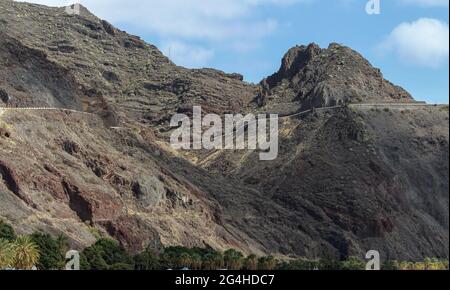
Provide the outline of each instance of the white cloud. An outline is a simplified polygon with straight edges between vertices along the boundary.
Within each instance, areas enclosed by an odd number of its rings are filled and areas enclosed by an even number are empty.
[[[421,6],[434,7],[448,7],[449,5],[449,0],[400,0],[402,3],[407,4],[412,4]]]
[[[95,14],[114,23],[120,23],[129,24],[144,31],[157,34],[166,38],[171,37],[193,38],[205,40],[220,41],[239,38],[244,38],[258,39],[273,31],[273,19],[262,19],[254,15],[259,7],[269,5],[289,5],[303,0],[82,0],[78,1],[87,7]],[[36,3],[57,6],[64,6],[76,1],[62,0],[27,0]]]
[[[75,2],[81,3],[98,16],[113,23],[129,26],[143,34],[152,34],[162,40],[163,45],[173,44],[173,60],[178,64],[193,66],[201,66],[215,54],[213,50],[188,44],[201,42],[207,47],[217,46],[234,50],[238,52],[246,51],[258,46],[259,41],[276,30],[279,24],[277,20],[261,16],[260,9],[272,6],[282,6],[291,5],[298,2],[309,2],[315,0],[77,0],[26,0],[30,2],[54,6],[66,6]],[[195,51],[186,51],[193,48]]]
[[[214,51],[211,49],[206,49],[200,46],[191,45],[178,41],[163,41],[160,48],[164,54],[177,64],[185,67],[192,68],[199,68],[203,67],[207,65],[208,61],[212,59],[214,55]]]
[[[407,22],[403,23],[396,27],[387,38],[380,46],[381,50],[385,52],[394,52],[406,63],[435,68],[440,67],[444,62],[448,61],[449,51],[449,28],[448,23],[443,22],[436,19],[422,18],[411,23]]]

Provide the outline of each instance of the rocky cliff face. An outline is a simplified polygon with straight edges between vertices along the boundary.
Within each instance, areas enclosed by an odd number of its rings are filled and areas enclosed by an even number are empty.
[[[242,76],[209,69],[191,70],[176,66],[160,53],[157,48],[102,21],[83,8],[80,15],[67,15],[63,9],[0,0],[0,101],[10,107],[53,107],[85,112],[54,110],[0,110],[0,216],[15,225],[19,232],[30,232],[37,229],[69,235],[75,247],[83,247],[93,242],[99,235],[112,236],[133,252],[148,246],[156,249],[169,245],[212,247],[218,249],[234,248],[259,254],[312,257],[361,255],[375,248],[386,258],[417,259],[429,256],[448,257],[449,196],[448,183],[448,107],[397,107],[393,108],[349,107],[280,120],[280,158],[269,162],[260,162],[257,151],[173,151],[168,143],[169,122],[174,112],[190,113],[193,105],[200,105],[205,112],[224,113],[271,112],[281,114],[342,103],[375,102],[414,103],[412,97],[402,89],[390,83],[360,55],[347,47],[335,44],[326,49],[313,45],[292,48],[283,59],[280,70],[257,85],[243,83]]]

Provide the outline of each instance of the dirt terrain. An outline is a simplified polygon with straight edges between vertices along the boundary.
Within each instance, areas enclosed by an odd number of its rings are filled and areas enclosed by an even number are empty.
[[[448,185],[449,119],[448,106],[427,106],[415,102],[410,94],[389,82],[358,53],[343,45],[331,44],[327,49],[313,45],[293,47],[284,57],[279,71],[257,84],[246,83],[240,74],[229,74],[212,69],[191,70],[176,66],[155,47],[99,19],[83,8],[80,15],[68,15],[64,9],[0,0],[0,105],[9,109],[0,109],[0,217],[13,224],[21,234],[37,230],[66,234],[75,248],[85,247],[101,236],[114,237],[131,252],[171,245],[210,247],[221,250],[235,248],[250,253],[307,258],[362,256],[369,250],[379,250],[385,259],[416,260],[426,257],[449,258],[449,189]],[[200,105],[204,111],[220,114],[270,112],[284,116],[311,109],[310,113],[280,119],[280,154],[275,161],[260,161],[258,150],[174,151],[168,142],[171,129],[168,122],[174,113],[191,113],[193,105]],[[349,103],[376,104],[380,105],[349,105],[322,111],[312,109]],[[57,108],[62,110],[46,110],[40,107]],[[13,108],[41,108],[25,110]]]

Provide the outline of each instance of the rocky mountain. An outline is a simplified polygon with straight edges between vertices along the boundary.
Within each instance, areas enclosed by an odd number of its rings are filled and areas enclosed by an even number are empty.
[[[384,258],[410,260],[432,257],[448,257],[449,232],[448,141],[448,106],[424,106],[417,104],[405,90],[390,83],[358,53],[342,45],[332,44],[326,50],[314,45],[294,47],[284,56],[280,70],[257,85],[246,83],[240,74],[229,74],[212,69],[188,69],[176,66],[156,48],[96,17],[83,7],[80,15],[68,15],[64,9],[0,0],[0,217],[13,224],[19,232],[29,233],[35,230],[66,234],[76,249],[92,244],[99,236],[109,236],[116,239],[131,252],[171,245],[210,247],[217,249],[235,248],[250,253],[307,258],[362,256],[369,250],[379,250]],[[314,111],[305,115],[280,119],[280,154],[275,161],[260,161],[258,150],[175,151],[169,145],[170,119],[175,113],[191,113],[193,105],[200,105],[204,111],[219,114],[269,112],[283,116],[304,110],[350,103],[392,103],[396,105],[364,106],[344,106],[335,110]],[[25,108],[47,107],[61,110],[19,110]],[[10,108],[2,110],[2,102]]]
[[[262,81],[263,92],[260,102],[264,104],[271,101],[276,103],[298,101],[302,109],[324,106],[332,106],[349,102],[393,102],[412,102],[412,97],[406,91],[384,79],[379,69],[373,68],[370,63],[359,54],[349,48],[333,43],[326,49],[322,49],[316,44],[305,46],[297,46],[289,50],[283,59],[280,71]]]

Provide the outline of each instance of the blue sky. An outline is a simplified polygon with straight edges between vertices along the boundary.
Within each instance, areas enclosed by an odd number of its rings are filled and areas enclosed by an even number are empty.
[[[449,0],[380,0],[380,14],[367,14],[366,5],[370,0],[87,0],[79,2],[86,6],[94,13],[126,31],[139,36],[158,47],[178,65],[190,67],[211,67],[230,72],[242,73],[247,81],[257,82],[279,69],[281,58],[288,49],[297,44],[306,44],[314,42],[325,48],[332,41],[349,46],[363,54],[375,66],[380,68],[387,79],[411,92],[416,99],[434,103],[449,103],[448,18]],[[68,5],[72,1],[60,0],[36,0],[31,2],[59,6]]]

